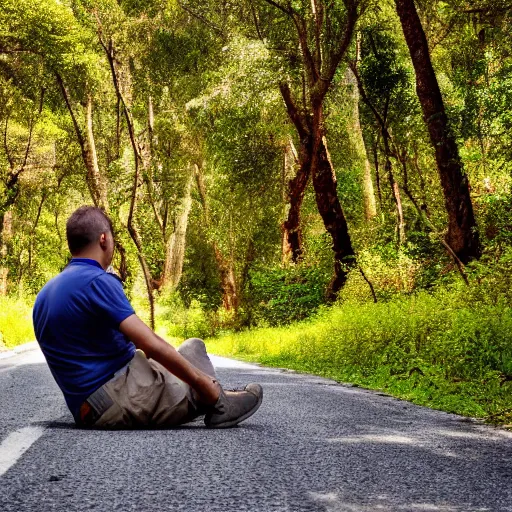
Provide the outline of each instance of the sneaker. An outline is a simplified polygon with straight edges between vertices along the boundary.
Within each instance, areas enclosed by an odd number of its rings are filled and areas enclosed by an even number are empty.
[[[251,383],[247,385],[243,391],[225,391],[221,389],[221,393],[217,402],[209,413],[205,417],[205,425],[209,428],[225,428],[232,427],[245,420],[255,413],[261,404],[263,396],[263,388],[258,384]]]

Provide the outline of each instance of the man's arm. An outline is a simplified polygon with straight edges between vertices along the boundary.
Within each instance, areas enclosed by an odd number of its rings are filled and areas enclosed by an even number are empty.
[[[202,403],[212,405],[216,403],[220,394],[220,385],[211,377],[205,374],[191,364],[169,344],[157,335],[143,322],[134,314],[121,322],[118,329],[133,342],[137,348],[143,351],[148,357],[153,359],[161,364],[174,375],[192,387],[198,394]]]

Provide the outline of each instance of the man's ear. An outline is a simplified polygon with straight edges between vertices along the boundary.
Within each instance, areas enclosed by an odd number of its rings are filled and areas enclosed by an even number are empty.
[[[107,238],[106,233],[103,233],[100,235],[99,242],[102,249],[106,248]]]

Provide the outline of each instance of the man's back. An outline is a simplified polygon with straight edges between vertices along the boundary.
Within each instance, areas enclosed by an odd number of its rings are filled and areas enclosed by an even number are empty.
[[[46,284],[37,297],[34,308],[33,317],[36,336],[54,377],[63,392],[69,408],[76,418],[81,405],[87,397],[111,378],[113,374],[129,362],[135,353],[135,347],[118,329],[120,323],[134,313],[117,278],[105,272],[98,262],[90,259],[74,258],[63,272]]]

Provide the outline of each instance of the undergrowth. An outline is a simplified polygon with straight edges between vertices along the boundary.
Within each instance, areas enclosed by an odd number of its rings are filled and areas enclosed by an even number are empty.
[[[482,418],[498,423],[512,423],[509,413],[512,409],[512,315],[509,292],[492,279],[479,284],[474,282],[470,288],[457,284],[431,292],[423,291],[407,296],[399,296],[384,303],[363,303],[348,300],[330,309],[325,309],[309,320],[284,327],[255,329],[237,333],[229,333],[207,340],[208,350],[213,353],[316,374],[370,388],[382,390],[415,403],[455,413]]]
[[[13,348],[24,343],[35,340],[32,324],[31,308],[24,300],[7,297],[0,297],[0,350],[2,347],[9,348]]]

